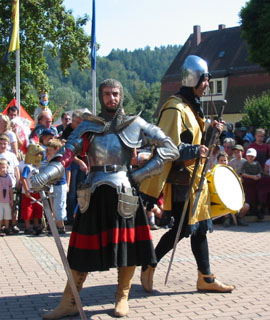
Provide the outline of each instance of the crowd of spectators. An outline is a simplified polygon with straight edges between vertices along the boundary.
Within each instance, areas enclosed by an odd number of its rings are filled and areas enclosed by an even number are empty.
[[[242,207],[233,220],[231,214],[226,215],[216,221],[222,222],[225,227],[229,227],[235,223],[240,226],[247,226],[245,219],[246,214],[257,217],[258,221],[264,221],[265,215],[269,215],[270,201],[270,138],[268,130],[261,128],[256,128],[252,125],[247,129],[239,122],[234,125],[230,123],[225,124],[224,130],[215,144],[213,148],[207,163],[207,171],[211,171],[217,163],[230,166],[238,177],[242,183],[245,201]],[[160,212],[155,219],[159,225],[160,217]],[[153,213],[151,213],[151,220],[153,226]],[[155,225],[152,230],[156,230]]]
[[[39,194],[35,194],[31,188],[30,176],[45,166],[66,141],[71,133],[82,121],[82,111],[74,110],[71,117],[69,112],[63,112],[61,116],[61,124],[56,127],[52,124],[53,120],[51,112],[47,110],[40,110],[35,128],[28,135],[25,140],[17,127],[18,109],[13,106],[8,109],[7,115],[0,114],[0,235],[3,236],[12,233],[18,233],[20,230],[17,223],[19,217],[25,224],[24,233],[39,235],[42,231],[42,211],[39,202]],[[243,207],[237,215],[237,220],[239,226],[247,226],[244,217],[247,213],[257,216],[259,221],[264,220],[264,215],[269,214],[268,210],[270,206],[270,138],[267,130],[251,126],[247,129],[239,123],[234,124],[228,123],[214,147],[207,165],[208,171],[211,171],[216,164],[224,164],[230,166],[240,178],[242,182],[246,199]],[[87,158],[78,156],[66,171],[63,179],[55,184],[50,191],[51,206],[59,233],[65,234],[65,224],[72,224],[78,207],[77,202],[76,191],[78,184],[84,180],[88,171]],[[162,226],[169,226],[174,222],[168,217],[163,216],[162,196],[157,207],[148,213],[151,229],[155,230]],[[43,158],[41,162],[26,161],[27,148],[25,146],[37,145],[41,148],[33,155],[38,159]],[[227,214],[223,219],[225,227],[229,227],[232,221],[231,216]]]
[[[257,217],[258,221],[263,221],[266,214],[269,214],[270,200],[270,173],[269,169],[270,159],[270,141],[268,129],[260,128],[255,128],[254,126],[250,126],[248,130],[239,123],[235,123],[235,128],[233,131],[233,124],[229,123],[224,127],[228,130],[224,130],[220,137],[220,145],[216,154],[218,155],[220,151],[225,151],[228,162],[228,165],[233,168],[242,181],[245,197],[245,207],[244,214],[240,212],[239,225],[247,225],[243,218],[247,213]],[[232,220],[230,216],[225,216],[224,227],[230,227]],[[218,162],[217,160],[212,161],[212,165]]]
[[[18,221],[24,222],[24,233],[29,234],[38,235],[42,233],[44,225],[46,225],[40,200],[40,195],[32,190],[31,181],[31,176],[39,172],[39,169],[46,166],[48,162],[66,141],[71,132],[77,127],[82,120],[82,112],[76,109],[72,114],[72,118],[68,112],[64,112],[61,117],[62,123],[56,127],[53,124],[52,114],[50,110],[41,110],[37,116],[37,122],[34,129],[26,136],[26,142],[27,148],[23,148],[24,144],[16,119],[20,118],[18,108],[13,106],[8,109],[7,115],[0,114],[0,235],[3,236],[20,232]],[[76,157],[70,168],[67,168],[63,177],[60,181],[54,184],[49,191],[51,208],[54,215],[59,234],[65,234],[65,224],[72,223],[75,215],[77,207],[76,188],[79,182],[83,181],[86,175],[88,169],[86,159],[81,157]]]

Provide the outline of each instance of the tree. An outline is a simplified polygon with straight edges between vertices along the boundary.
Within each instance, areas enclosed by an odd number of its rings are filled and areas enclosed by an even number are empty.
[[[270,91],[267,92],[263,92],[261,96],[257,97],[247,98],[245,102],[244,111],[247,114],[243,117],[242,121],[245,126],[248,127],[253,124],[256,127],[270,128]]]
[[[270,0],[250,0],[240,11],[241,24],[243,38],[247,41],[250,61],[257,63],[270,72],[270,10]]]
[[[151,123],[153,123],[154,122],[153,115],[158,103],[160,92],[160,83],[154,83],[149,87],[143,82],[142,81],[140,86],[137,90],[134,95],[134,103],[136,107],[136,111],[137,113],[141,112],[141,117],[145,119],[147,121]]]
[[[48,50],[53,58],[60,56],[60,67],[64,75],[68,75],[68,70],[73,61],[77,61],[80,70],[90,67],[89,55],[88,48],[90,44],[90,37],[85,34],[83,27],[88,20],[88,15],[75,19],[72,15],[72,11],[66,10],[63,4],[63,0],[47,0],[41,1],[29,0],[20,2],[20,41],[21,63],[21,98],[22,102],[28,110],[29,103],[32,103],[33,97],[29,97],[29,93],[33,87],[39,94],[42,89],[48,91],[52,88],[45,72],[48,66],[44,55],[45,47],[49,44]],[[0,55],[4,57],[8,44],[9,28],[11,24],[11,11],[12,1],[8,0],[1,0],[0,11]],[[8,101],[12,98],[11,88],[15,86],[15,53],[11,53],[8,63],[0,63],[0,71],[2,76],[1,91]]]

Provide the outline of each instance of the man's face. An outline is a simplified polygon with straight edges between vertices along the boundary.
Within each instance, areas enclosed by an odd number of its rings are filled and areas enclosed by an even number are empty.
[[[74,117],[71,122],[71,125],[72,129],[76,129],[78,126],[82,121],[83,120],[79,117]]]
[[[119,106],[120,100],[120,89],[116,87],[104,87],[102,92],[103,102],[105,106],[107,111],[112,112],[114,112],[117,108]]]
[[[262,133],[256,133],[255,135],[255,139],[257,144],[262,144],[264,139],[264,136],[266,136]]]
[[[64,126],[67,126],[70,122],[71,124],[71,117],[68,115],[64,115],[62,119],[62,122]]]
[[[50,128],[52,124],[52,120],[51,116],[47,115],[44,115],[40,121],[40,124],[44,126],[46,128]]]
[[[13,118],[17,117],[18,114],[17,111],[13,111],[11,109],[8,113],[8,118],[9,116],[10,120],[15,119]]]
[[[233,153],[232,146],[230,143],[225,143],[223,144],[224,150],[230,157]]]
[[[204,93],[204,92],[209,85],[209,79],[207,78],[205,78],[201,83],[198,88],[193,88],[195,96],[200,97],[202,97]]]

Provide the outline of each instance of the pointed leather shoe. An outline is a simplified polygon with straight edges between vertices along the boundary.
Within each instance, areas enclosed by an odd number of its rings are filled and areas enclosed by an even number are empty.
[[[146,270],[145,271],[141,271],[141,275],[140,280],[141,278],[141,283],[146,292],[152,292],[153,290],[153,277],[155,269],[154,267],[148,266]]]
[[[218,280],[216,280],[216,276],[212,275],[203,275],[199,270],[198,272],[197,289],[198,291],[209,292],[222,292],[224,293],[233,291],[235,288],[235,286],[229,286],[224,284]],[[214,278],[214,281],[211,283],[207,283],[205,280],[205,278]]]

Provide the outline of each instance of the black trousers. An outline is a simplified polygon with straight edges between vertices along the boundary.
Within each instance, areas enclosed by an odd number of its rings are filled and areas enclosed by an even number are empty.
[[[191,235],[191,248],[197,264],[198,270],[204,274],[211,274],[209,258],[208,244],[206,234],[199,230]],[[184,202],[174,202],[173,205],[172,214],[175,220],[174,225],[171,229],[162,236],[160,240],[155,249],[156,254],[158,263],[173,247],[174,243],[180,221],[181,215],[183,210]],[[188,207],[183,226],[182,230],[180,234],[179,241],[184,238],[188,236],[187,228],[188,222],[188,215],[189,209]]]

